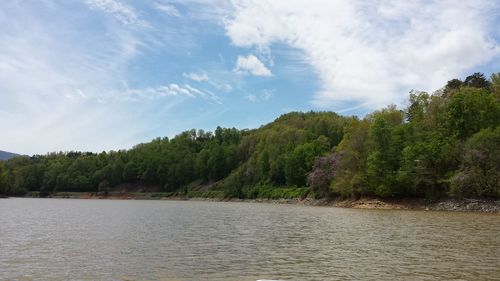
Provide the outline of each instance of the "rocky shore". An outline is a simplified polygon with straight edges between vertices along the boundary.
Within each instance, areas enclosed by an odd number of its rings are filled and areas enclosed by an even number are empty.
[[[365,198],[354,200],[337,199],[333,200],[307,198],[303,199],[280,199],[276,200],[270,199],[231,199],[227,201],[255,202],[262,203],[291,204],[298,204],[312,206],[320,206],[346,208],[361,209],[397,210],[413,210],[436,211],[451,211],[474,212],[481,212],[500,213],[500,200],[460,199],[462,200],[452,199],[433,200],[417,199],[391,199]],[[201,198],[197,198],[194,200],[208,200]]]
[[[405,210],[444,211],[481,212],[500,213],[500,200],[474,199],[439,199],[433,200],[408,198],[406,199],[383,199],[375,198],[347,199],[331,199],[333,200],[308,198],[300,199],[270,199],[260,198],[256,199],[218,198],[214,198],[171,196],[165,197],[158,196],[153,193],[126,193],[115,193],[105,196],[93,193],[56,193],[50,197],[55,198],[88,199],[149,200],[180,200],[203,201],[226,202],[243,202],[260,203],[283,204],[294,204],[312,206],[318,206],[348,208],[361,209]]]
[[[328,204],[338,207],[342,207],[364,209],[398,209],[415,210],[438,211],[465,211],[488,212],[500,213],[500,200],[461,199],[446,199],[436,200],[414,199],[398,199],[384,200],[371,198],[371,199],[348,200],[340,201],[335,201]]]

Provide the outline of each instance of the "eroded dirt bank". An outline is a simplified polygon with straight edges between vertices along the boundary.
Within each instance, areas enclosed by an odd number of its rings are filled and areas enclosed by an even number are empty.
[[[363,198],[355,200],[351,199],[335,199],[331,200],[307,198],[303,199],[237,199],[215,198],[201,198],[199,197],[189,198],[178,196],[161,197],[154,193],[131,193],[125,192],[123,193],[115,193],[105,196],[93,193],[60,193],[50,196],[54,198],[94,199],[151,200],[181,200],[204,201],[229,202],[244,202],[263,203],[286,204],[295,204],[313,206],[319,206],[349,208],[362,209],[381,209],[420,210],[447,211],[466,211],[500,213],[500,200],[470,199],[441,199],[437,200],[415,199],[391,199]]]

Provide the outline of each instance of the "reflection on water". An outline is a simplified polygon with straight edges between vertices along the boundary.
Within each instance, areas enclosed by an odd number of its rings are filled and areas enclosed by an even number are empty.
[[[128,201],[56,199],[2,199],[0,203],[0,280],[203,280],[256,280],[260,279],[293,280],[498,280],[500,276],[500,215],[465,213],[361,210],[244,203],[186,202],[164,201]]]

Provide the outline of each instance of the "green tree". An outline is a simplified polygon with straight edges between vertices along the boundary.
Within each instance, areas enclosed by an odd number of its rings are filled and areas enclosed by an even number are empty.
[[[367,181],[366,168],[367,168],[366,164],[371,145],[371,141],[369,135],[370,128],[372,124],[368,118],[361,121],[353,120],[347,125],[345,134],[336,151],[342,154],[337,173],[332,184],[333,190],[334,192],[343,196],[373,195],[374,191],[371,188]]]
[[[461,80],[457,79],[453,79],[448,81],[445,87],[445,93],[449,94],[461,88],[464,84]]]
[[[136,182],[138,179],[139,168],[135,161],[130,161],[124,166],[123,173],[123,180],[126,182]]]
[[[462,160],[462,165],[460,169],[453,177],[451,183],[451,195],[461,197],[500,197],[500,125],[494,129],[490,128],[484,129],[477,133],[467,140]]]
[[[8,175],[6,170],[2,161],[0,161],[0,196],[3,196],[8,194],[9,193],[8,184]]]
[[[226,161],[223,147],[219,145],[214,145],[214,146],[211,150],[210,156],[208,160],[208,167],[210,167],[209,178],[214,181],[217,181],[221,179],[225,176],[226,168]]]
[[[497,102],[500,102],[500,72],[498,73],[493,73],[491,76],[491,88],[493,97],[495,98]]]
[[[306,186],[308,173],[311,171],[314,160],[316,156],[318,156],[327,151],[328,147],[328,140],[324,136],[320,136],[317,140],[297,146],[294,150],[287,155],[285,165],[285,174],[286,180],[288,185],[297,186]]]
[[[400,166],[401,152],[404,146],[404,136],[403,113],[394,106],[389,107],[373,114],[373,124],[370,129],[370,137],[373,143],[373,148],[368,156],[367,163],[367,174],[369,182],[376,195],[384,197],[401,195],[401,191],[397,177],[397,172]]]
[[[478,72],[466,77],[463,84],[466,85],[464,86],[479,88],[484,88],[486,89],[490,87],[491,83],[485,78],[484,74]]]
[[[469,137],[483,128],[495,126],[500,123],[500,105],[486,89],[478,88],[462,88],[452,96],[446,107],[446,116],[444,121],[444,125],[451,135],[463,140]]]
[[[271,167],[270,166],[270,161],[269,154],[267,150],[265,150],[259,155],[258,164],[259,178],[265,181],[268,179]]]

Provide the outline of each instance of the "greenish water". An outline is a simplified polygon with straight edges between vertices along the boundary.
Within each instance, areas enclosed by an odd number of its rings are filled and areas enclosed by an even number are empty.
[[[500,216],[480,213],[362,210],[248,203],[116,200],[34,199],[0,199],[0,280],[246,280],[269,279],[292,280],[500,280]]]

